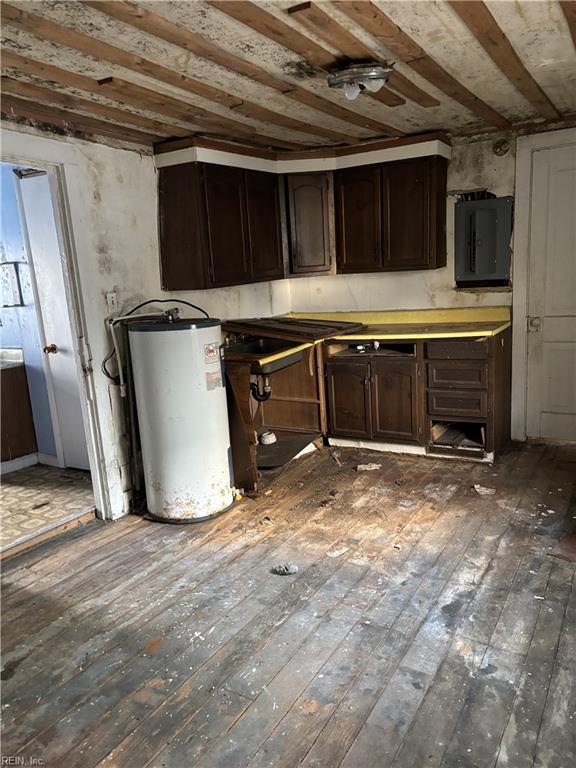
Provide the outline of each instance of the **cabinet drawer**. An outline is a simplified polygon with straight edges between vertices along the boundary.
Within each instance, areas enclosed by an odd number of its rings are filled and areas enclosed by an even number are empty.
[[[427,363],[427,378],[429,387],[438,389],[442,388],[457,389],[485,389],[487,385],[487,363],[482,361],[458,360],[434,360]]]
[[[447,416],[452,418],[461,417],[485,418],[487,415],[487,391],[459,390],[434,390],[430,389],[428,392],[428,413],[432,416]]]
[[[486,339],[478,340],[461,340],[457,341],[447,340],[429,341],[426,345],[426,354],[428,359],[485,359],[488,355],[488,342]]]

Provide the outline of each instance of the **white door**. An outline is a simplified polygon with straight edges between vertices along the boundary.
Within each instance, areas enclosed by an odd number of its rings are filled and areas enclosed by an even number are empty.
[[[527,437],[576,441],[576,144],[534,151],[532,155],[532,175],[528,285],[528,318]]]
[[[88,453],[81,406],[79,379],[63,273],[63,259],[59,241],[48,175],[43,173],[18,178],[21,207],[23,215],[23,228],[27,236],[39,310],[39,327],[42,343],[45,348],[53,346],[54,351],[45,353],[48,363],[49,387],[52,391],[53,422],[56,444],[60,444],[63,466],[89,470]]]

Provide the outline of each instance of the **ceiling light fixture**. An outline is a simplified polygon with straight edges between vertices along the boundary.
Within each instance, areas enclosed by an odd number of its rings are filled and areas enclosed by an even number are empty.
[[[367,91],[371,93],[375,93],[382,88],[389,79],[393,71],[393,64],[363,63],[349,66],[328,75],[327,79],[329,87],[342,89],[347,100],[355,100],[362,92]]]

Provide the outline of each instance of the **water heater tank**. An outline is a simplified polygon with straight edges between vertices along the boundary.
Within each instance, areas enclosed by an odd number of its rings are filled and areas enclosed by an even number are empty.
[[[128,325],[129,342],[141,444],[147,503],[149,512],[158,518],[180,522],[199,520],[213,516],[232,504],[230,444],[226,397],[220,348],[220,321],[215,319],[180,319],[172,322],[162,320],[134,321]]]

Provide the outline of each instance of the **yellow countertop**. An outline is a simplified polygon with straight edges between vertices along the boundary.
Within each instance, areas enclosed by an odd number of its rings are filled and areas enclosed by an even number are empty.
[[[366,326],[362,331],[325,337],[340,341],[404,340],[409,339],[456,338],[474,338],[494,336],[511,326],[510,307],[481,307],[479,308],[408,310],[302,313],[291,313],[286,317],[363,322]],[[313,342],[299,343],[273,354],[257,359],[259,365],[265,365],[288,356],[296,351],[305,350],[326,340],[322,338]]]
[[[478,323],[442,323],[425,325],[411,324],[368,325],[362,332],[331,337],[340,340],[365,341],[379,339],[395,340],[406,339],[457,338],[467,338],[493,336],[501,332],[510,326],[510,322],[489,322]]]

